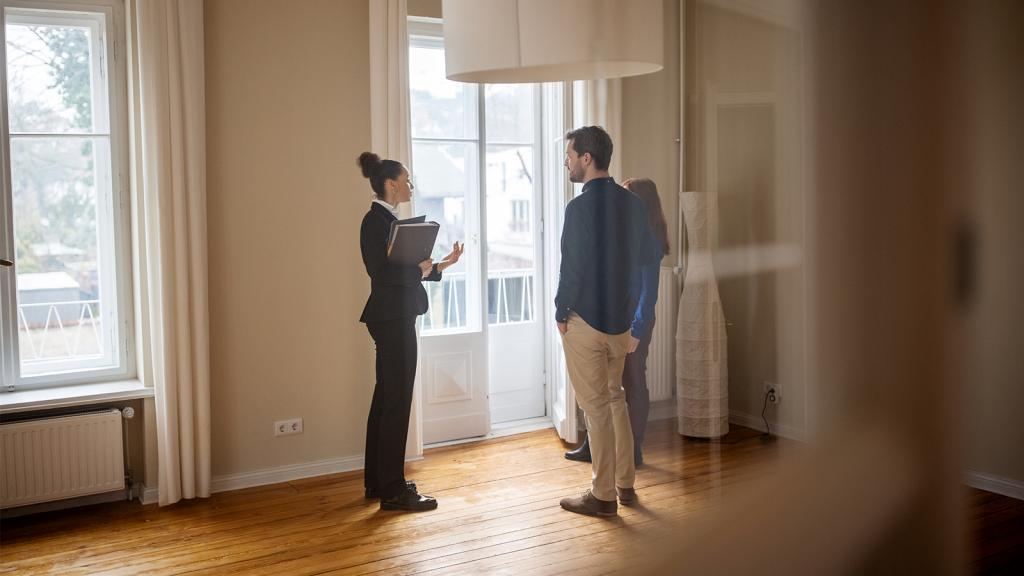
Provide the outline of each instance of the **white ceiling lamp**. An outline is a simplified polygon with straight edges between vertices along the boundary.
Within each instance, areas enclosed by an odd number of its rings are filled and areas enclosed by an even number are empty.
[[[624,77],[655,72],[663,68],[662,0],[443,0],[443,25],[445,44],[446,75],[449,80],[478,83],[523,83]]]

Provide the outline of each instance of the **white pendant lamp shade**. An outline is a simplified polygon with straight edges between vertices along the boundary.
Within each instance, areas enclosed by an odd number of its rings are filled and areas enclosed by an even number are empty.
[[[612,78],[656,72],[663,67],[662,0],[443,0],[443,25],[445,44],[446,75],[449,80],[477,83],[524,83]]]

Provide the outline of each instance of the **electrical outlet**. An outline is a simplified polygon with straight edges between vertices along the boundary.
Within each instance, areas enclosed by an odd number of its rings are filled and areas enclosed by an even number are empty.
[[[782,396],[781,385],[777,383],[767,381],[763,381],[763,392],[768,397],[768,401],[773,404],[780,404]]]
[[[299,434],[303,432],[303,422],[302,418],[295,418],[286,420],[276,421],[274,424],[274,436],[278,436],[294,434]]]

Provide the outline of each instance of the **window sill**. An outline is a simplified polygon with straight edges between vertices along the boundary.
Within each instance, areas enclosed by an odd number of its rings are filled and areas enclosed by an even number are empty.
[[[0,415],[36,410],[80,406],[100,403],[154,397],[154,389],[144,386],[139,380],[122,380],[118,381],[8,392],[0,393]]]

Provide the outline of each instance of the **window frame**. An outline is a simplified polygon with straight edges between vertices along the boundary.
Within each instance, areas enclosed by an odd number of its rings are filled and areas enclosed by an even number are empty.
[[[0,171],[2,175],[2,191],[0,201],[4,216],[0,224],[0,253],[14,256],[13,193],[11,178],[11,137],[8,98],[6,31],[8,9],[65,12],[52,18],[54,22],[71,21],[94,18],[106,27],[101,41],[94,40],[93,46],[102,50],[92,57],[101,59],[106,75],[105,81],[106,107],[93,105],[93,114],[105,107],[109,133],[59,133],[57,137],[107,137],[109,144],[109,191],[97,184],[97,204],[98,252],[103,254],[103,243],[114,256],[109,269],[103,269],[109,279],[101,278],[101,284],[113,292],[108,305],[113,306],[116,322],[103,329],[114,331],[103,339],[115,346],[116,366],[101,368],[76,368],[70,364],[66,370],[26,376],[20,368],[20,345],[18,332],[16,267],[0,273],[0,372],[3,382],[0,392],[7,392],[125,380],[136,378],[133,287],[132,282],[132,246],[130,200],[127,173],[129,166],[129,114],[127,94],[127,58],[124,50],[126,31],[124,0],[0,0],[0,14],[4,15],[0,33],[0,55],[3,61],[0,67]],[[104,70],[98,70],[93,76],[102,74]],[[39,20],[48,20],[40,14]]]

